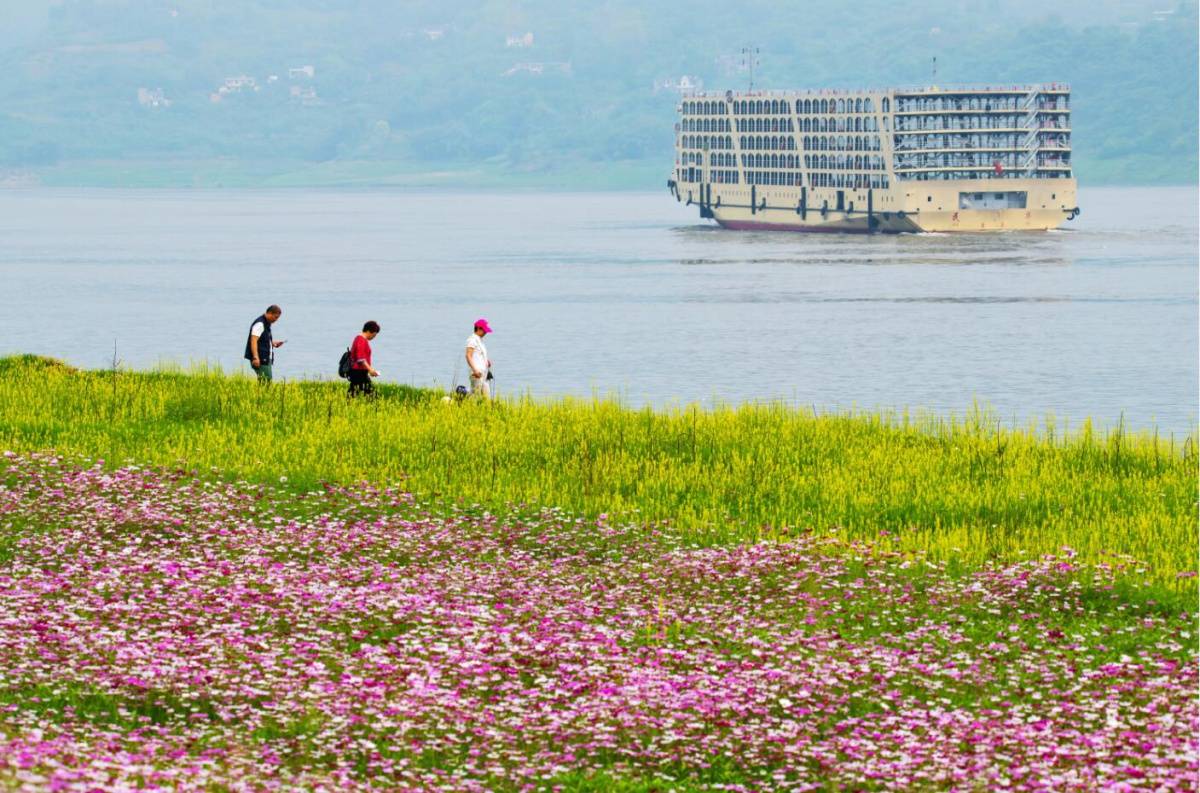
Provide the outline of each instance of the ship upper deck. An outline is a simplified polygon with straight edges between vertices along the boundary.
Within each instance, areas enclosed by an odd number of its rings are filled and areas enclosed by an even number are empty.
[[[821,89],[687,92],[679,102],[680,121],[675,125],[677,150],[676,177],[681,181],[823,187],[888,187],[892,180],[1039,178],[1070,177],[1070,87],[1062,82],[1031,85],[991,86],[927,86],[880,89]]]

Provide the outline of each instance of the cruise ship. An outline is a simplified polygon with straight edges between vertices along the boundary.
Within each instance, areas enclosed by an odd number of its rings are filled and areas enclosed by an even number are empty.
[[[922,87],[873,90],[762,91],[686,94],[680,100],[675,128],[676,164],[667,185],[678,201],[697,206],[701,217],[712,219],[725,228],[825,232],[977,232],[1054,229],[1077,216],[1076,185],[1070,165],[1070,90],[1068,85],[1055,83],[1029,86]]]

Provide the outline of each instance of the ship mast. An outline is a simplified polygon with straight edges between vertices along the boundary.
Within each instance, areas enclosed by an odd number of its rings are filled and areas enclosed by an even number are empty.
[[[749,75],[749,91],[753,92],[754,74],[755,66],[759,64],[758,58],[759,50],[757,47],[746,46],[741,51],[742,57],[742,65],[744,69],[748,69]]]

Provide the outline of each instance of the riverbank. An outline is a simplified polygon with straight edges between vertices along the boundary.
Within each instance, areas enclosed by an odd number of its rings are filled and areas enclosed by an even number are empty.
[[[216,158],[205,160],[93,160],[65,162],[56,165],[10,169],[0,168],[0,188],[54,187],[59,188],[121,188],[281,189],[285,188],[338,189],[442,189],[468,191],[582,190],[595,191],[657,190],[664,186],[670,162],[661,158],[606,161],[601,169],[596,162],[569,158],[527,167],[500,160],[461,162],[338,160],[319,162],[299,160],[241,160],[230,158]]]
[[[100,159],[65,161],[50,165],[0,168],[0,187],[121,188],[244,188],[262,189],[291,188],[506,190],[584,190],[591,191],[662,190],[671,162],[669,154],[661,157],[596,161],[569,157],[541,161],[535,166],[511,162],[502,157],[470,162],[350,159],[320,161],[289,159],[245,160],[228,157],[204,159]],[[1086,187],[1195,186],[1195,171],[1161,157],[1131,154],[1115,158],[1091,158],[1078,154],[1074,164],[1077,173],[1086,174]]]
[[[393,386],[372,403],[347,402],[341,383],[299,382],[260,388],[248,378],[200,372],[194,374],[81,371],[30,357],[0,359],[0,445],[21,452],[49,449],[121,462],[220,470],[223,475],[307,490],[323,482],[395,484],[421,496],[503,512],[515,504],[646,523],[668,521],[701,545],[807,536],[880,542],[890,549],[970,568],[986,562],[1017,562],[1069,549],[1080,561],[1118,566],[1138,579],[1173,589],[1194,588],[1197,550],[1195,438],[1168,440],[1148,433],[1095,432],[1086,424],[1071,434],[1006,429],[982,412],[965,420],[878,414],[819,415],[778,405],[636,411],[608,401],[507,401],[492,405],[444,404],[438,392]]]
[[[445,403],[441,392],[384,385],[377,400],[347,401],[342,382],[258,383],[213,372],[83,371],[33,356],[0,359],[0,788],[377,789],[600,792],[992,788],[1071,791],[1186,787],[1197,771],[1195,444],[1122,433],[1033,434],[996,429],[983,415],[968,423],[876,415],[820,416],[773,406],[660,412],[582,401]]]

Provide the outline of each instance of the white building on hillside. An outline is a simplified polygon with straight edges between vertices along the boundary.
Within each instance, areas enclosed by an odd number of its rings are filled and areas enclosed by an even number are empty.
[[[161,88],[149,89],[143,87],[139,87],[137,93],[137,99],[140,106],[151,108],[162,108],[171,107],[172,101],[166,98]]]

